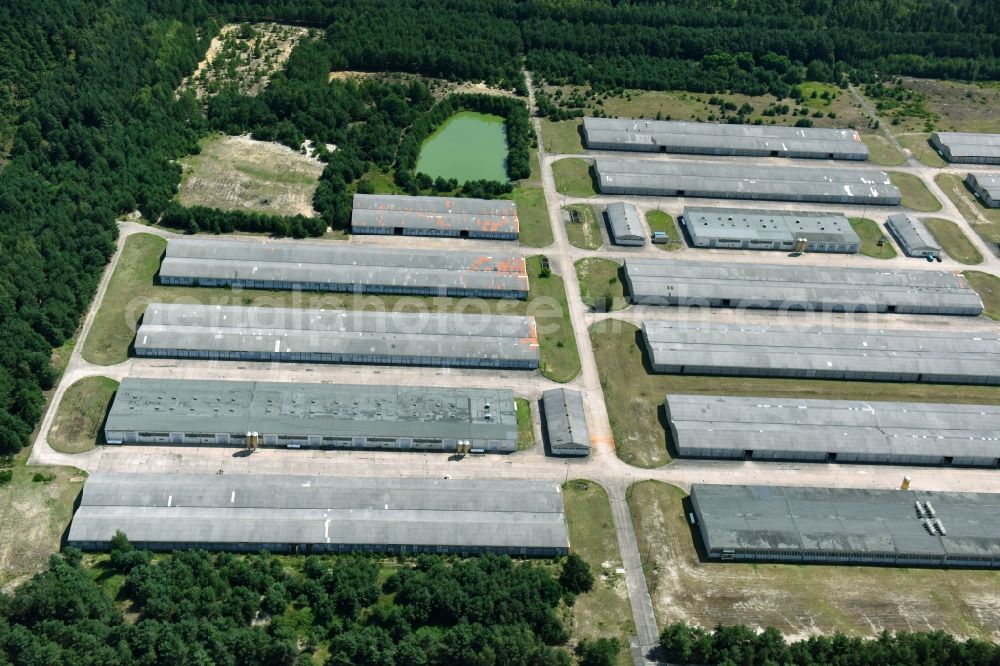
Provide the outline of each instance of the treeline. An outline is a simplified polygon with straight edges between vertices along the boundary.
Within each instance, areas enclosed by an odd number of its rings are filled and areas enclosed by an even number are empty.
[[[995,666],[1000,663],[1000,647],[990,642],[972,639],[962,642],[941,631],[925,633],[898,632],[894,634],[884,631],[875,638],[849,637],[838,633],[831,636],[816,636],[788,644],[777,630],[769,628],[759,634],[746,626],[718,626],[712,632],[682,624],[674,624],[665,628],[661,635],[661,649],[668,662],[700,666],[735,666],[745,664],[772,664],[776,666],[816,666],[832,664],[839,666],[868,666],[897,664],[935,666]]]
[[[0,87],[8,90],[0,105],[4,127],[16,126],[10,142],[9,162],[0,173],[0,454],[17,452],[26,442],[40,416],[44,390],[50,388],[55,378],[50,362],[52,349],[71,337],[94,292],[100,273],[112,252],[116,236],[115,217],[138,208],[154,220],[174,195],[180,171],[171,161],[192,151],[205,127],[201,111],[191,96],[175,97],[176,84],[195,67],[212,33],[196,31],[203,18],[193,6],[170,15],[151,10],[146,3],[106,3],[95,0],[39,0],[27,3],[4,3],[0,11],[0,61],[4,74]]]
[[[319,236],[326,232],[326,223],[320,218],[310,218],[300,215],[290,216],[280,216],[248,211],[231,211],[199,206],[186,207],[172,201],[163,212],[158,223],[190,233],[232,233],[236,231],[242,231],[300,238],[308,236]]]
[[[578,575],[553,575],[549,566],[490,555],[464,559],[424,556],[398,564],[398,569],[381,583],[379,561],[362,555],[312,556],[282,560],[265,553],[243,556],[184,550],[154,558],[147,552],[133,550],[123,534],[115,537],[111,560],[92,573],[81,565],[80,552],[70,549],[52,559],[49,568],[9,596],[0,594],[0,662],[52,666],[155,664],[186,664],[298,666],[314,665],[317,650],[328,655],[323,663],[332,666],[480,665],[485,666],[568,666],[572,659],[563,647],[569,636],[557,607],[580,592]],[[585,645],[592,665],[610,664],[608,656],[617,657],[617,640]],[[125,576],[116,602],[94,580]],[[562,569],[579,567],[582,560],[571,556]],[[120,609],[125,603],[134,619],[126,622]]]
[[[425,174],[415,173],[416,165],[423,142],[444,122],[455,113],[465,110],[504,117],[508,147],[506,168],[509,180],[522,180],[530,175],[530,153],[536,141],[526,105],[522,100],[505,96],[481,94],[455,94],[447,97],[416,119],[407,131],[399,147],[395,175],[396,183],[406,191],[414,193],[418,190],[436,186]],[[496,191],[494,196],[510,191],[509,187],[496,188],[480,183],[475,186],[479,190]]]

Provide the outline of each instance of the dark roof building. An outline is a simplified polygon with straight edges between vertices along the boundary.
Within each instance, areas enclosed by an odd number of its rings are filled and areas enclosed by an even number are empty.
[[[345,243],[311,243],[280,241],[230,241],[196,238],[170,239],[159,273],[159,283],[170,285],[217,286],[269,289],[297,289],[301,290],[466,297],[527,298],[528,280],[524,258],[517,255],[443,251],[409,250],[359,246]]]
[[[68,545],[86,550],[106,550],[116,531],[121,530],[137,548],[154,550],[199,549],[255,552],[263,550],[290,553],[376,552],[389,554],[429,552],[470,554],[492,552],[520,556],[552,557],[567,553],[569,545],[561,491],[556,483],[532,481],[310,476],[142,474],[96,474],[88,477],[68,535]]]
[[[133,444],[248,445],[247,437],[256,436],[258,444],[266,447],[354,449],[386,449],[454,452],[461,441],[482,452],[510,452],[516,450],[518,434],[513,394],[507,389],[490,389],[284,383],[273,382],[146,379],[128,377],[121,382],[105,424],[105,440],[110,444]]]
[[[359,234],[439,236],[508,240],[517,240],[519,232],[519,222],[515,202],[500,199],[491,200],[451,197],[357,194],[353,196],[352,232]]]
[[[1000,568],[1000,494],[760,486],[743,486],[694,484],[690,498],[709,559],[831,564],[873,564],[897,566],[960,567]]]
[[[555,456],[587,456],[590,452],[590,439],[582,395],[577,391],[559,388],[545,391],[542,395],[542,406],[551,454]]]
[[[869,152],[858,132],[852,129],[805,128],[762,125],[730,124],[584,117],[583,129],[588,149],[597,150],[617,150],[726,156],[780,157],[848,160],[867,160]]]

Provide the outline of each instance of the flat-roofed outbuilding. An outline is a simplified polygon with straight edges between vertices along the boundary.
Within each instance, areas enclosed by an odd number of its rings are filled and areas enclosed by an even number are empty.
[[[643,336],[654,372],[676,374],[746,376],[992,385],[1000,385],[1000,334],[991,333],[932,330],[894,330],[842,328],[823,326],[763,326],[651,320],[642,323]]]
[[[965,182],[985,207],[996,208],[1000,207],[1000,175],[995,174],[975,173],[971,173],[967,175]]]
[[[593,150],[617,150],[724,156],[778,157],[847,160],[867,160],[869,152],[858,132],[852,129],[804,128],[763,125],[747,125],[585,117],[582,123],[587,147]]]
[[[910,215],[904,214],[896,214],[888,217],[886,221],[886,227],[897,241],[905,254],[911,257],[936,257],[940,255],[942,249],[933,236],[920,220]]]
[[[159,280],[162,284],[212,287],[223,286],[250,288],[465,297],[526,298],[528,294],[528,278],[524,258],[516,255],[426,250],[404,250],[358,246],[353,244],[237,241],[183,238],[170,240],[159,273]]]
[[[945,160],[952,163],[983,164],[1000,164],[1000,134],[956,132],[935,132],[930,135],[930,142]]]
[[[797,398],[666,395],[665,409],[672,441],[679,457],[747,460],[974,467],[997,468],[1000,456],[1000,406],[978,405],[802,399]]]
[[[612,240],[616,245],[627,246],[641,246],[645,244],[645,232],[638,209],[632,204],[617,202],[608,205],[605,212]]]
[[[542,405],[550,451],[553,456],[587,456],[590,452],[590,437],[587,425],[584,405],[581,393],[574,390],[560,388],[545,391],[542,395]]]
[[[110,444],[163,444],[248,446],[247,434],[256,433],[257,445],[267,447],[342,449],[382,449],[455,452],[461,441],[482,452],[515,452],[518,435],[513,393],[508,389],[410,387],[389,385],[311,384],[270,382],[127,378],[120,384],[104,427],[106,441]]]
[[[449,367],[533,369],[538,367],[540,358],[534,317],[527,316],[351,311],[152,303],[147,307],[136,335],[134,350],[138,357],[184,358],[225,360],[402,365]]]
[[[721,199],[739,199],[848,204],[900,205],[901,195],[885,172],[856,168],[837,168],[795,167],[678,161],[667,162],[647,159],[618,160],[598,158],[594,167],[599,189],[605,195],[669,196]]]
[[[1000,568],[1000,494],[774,486],[692,485],[691,501],[708,559],[833,564],[986,568]]]
[[[798,244],[801,252],[858,253],[862,242],[845,216],[833,213],[752,209],[685,207],[681,220],[693,247],[707,248],[794,251]]]
[[[500,199],[488,200],[467,198],[395,195],[357,194],[353,196],[352,232],[358,234],[438,236],[506,240],[517,240],[519,233],[519,221],[515,202]]]
[[[200,549],[256,552],[262,550],[289,553],[371,552],[393,554],[424,552],[470,554],[490,552],[519,556],[554,557],[567,553],[569,544],[562,496],[555,482],[511,480],[249,475],[125,474],[94,473],[87,479],[68,534],[68,545],[87,550],[107,550],[116,531],[123,531],[135,547],[150,550]]]
[[[983,301],[962,276],[943,271],[932,271],[755,264],[656,260],[629,258],[625,260],[625,281],[631,302],[636,304],[693,307],[770,309],[787,310],[978,316],[983,312]]]

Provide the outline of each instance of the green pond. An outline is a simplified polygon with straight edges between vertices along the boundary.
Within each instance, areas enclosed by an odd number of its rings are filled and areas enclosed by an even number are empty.
[[[471,180],[485,179],[507,182],[506,162],[508,151],[504,119],[498,116],[471,112],[461,112],[453,115],[438,128],[423,144],[415,170],[433,177],[455,178],[461,183]]]

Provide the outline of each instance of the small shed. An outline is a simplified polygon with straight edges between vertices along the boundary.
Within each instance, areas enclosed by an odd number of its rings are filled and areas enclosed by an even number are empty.
[[[616,245],[629,246],[642,246],[645,242],[645,235],[639,211],[633,204],[619,203],[608,204],[605,214],[612,240]]]
[[[587,426],[582,396],[578,391],[564,389],[552,389],[542,393],[542,407],[551,453],[555,456],[587,456],[590,452],[590,436]]]
[[[907,256],[920,258],[929,257],[937,257],[941,252],[941,248],[933,236],[922,222],[916,218],[906,214],[896,214],[888,217],[886,223],[886,227],[899,244],[901,248]]]

